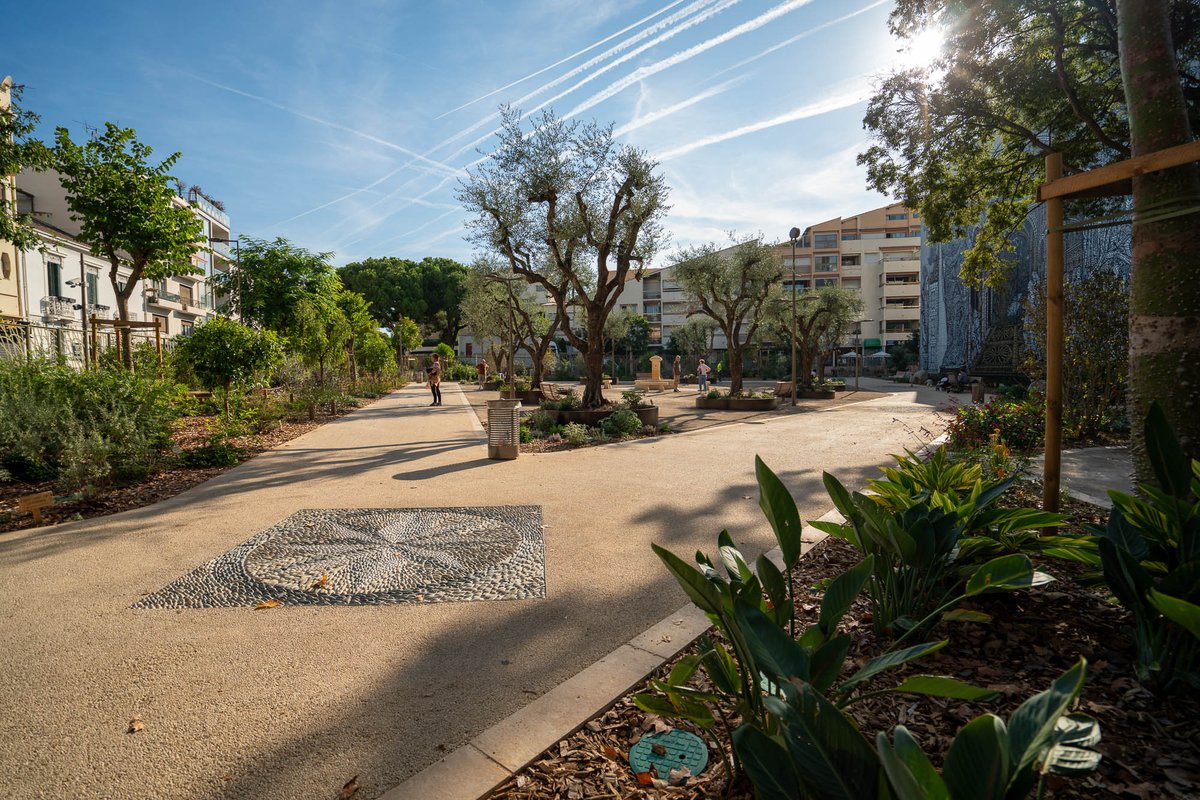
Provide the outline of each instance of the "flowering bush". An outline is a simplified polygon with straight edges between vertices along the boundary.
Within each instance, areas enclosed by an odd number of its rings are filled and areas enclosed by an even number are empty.
[[[998,399],[982,406],[970,405],[959,408],[955,417],[948,426],[949,444],[953,450],[970,450],[984,448],[993,442],[992,436],[998,433],[998,439],[1014,451],[1024,451],[1033,449],[1043,444],[1045,415],[1044,403],[1039,399],[1032,398],[1017,402]]]

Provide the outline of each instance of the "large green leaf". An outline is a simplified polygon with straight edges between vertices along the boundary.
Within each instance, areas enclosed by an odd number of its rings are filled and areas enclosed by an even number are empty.
[[[708,636],[704,636],[699,641],[699,647],[707,673],[715,686],[722,692],[728,695],[732,695],[738,692],[740,687],[740,678],[736,663],[728,650],[723,645],[716,643]]]
[[[874,556],[867,555],[861,562],[837,576],[827,587],[821,604],[818,624],[822,632],[827,636],[833,635],[839,623],[855,599],[862,591],[870,577],[874,568]]]
[[[947,644],[948,639],[936,642],[928,642],[897,650],[889,651],[869,660],[849,678],[840,685],[839,691],[845,692],[856,685],[884,671],[940,650]]]
[[[752,578],[753,574],[740,551],[735,545],[727,529],[720,531],[718,538],[719,555],[731,580],[744,582]]]
[[[809,680],[809,654],[772,620],[756,607],[740,602],[735,605],[734,616],[751,653],[757,668],[777,683],[787,682],[790,678],[798,678],[805,681]]]
[[[990,714],[985,714],[971,721],[956,736],[946,756],[943,769],[943,777],[953,800],[1004,800],[1010,776],[1010,757],[1005,725],[1000,718]]]
[[[1000,697],[998,692],[949,677],[926,675],[916,675],[906,679],[892,690],[897,693],[909,693],[976,701],[986,701]]]
[[[1191,464],[1159,403],[1155,399],[1149,406],[1145,424],[1145,451],[1158,483],[1162,488],[1178,499],[1186,499],[1190,490]]]
[[[782,745],[752,725],[742,724],[732,734],[733,746],[745,770],[755,787],[758,800],[795,800],[801,796],[801,785],[788,752]]]
[[[898,800],[952,800],[943,780],[906,728],[900,724],[894,731],[895,745],[889,742],[884,732],[877,733],[877,749],[892,790]]]
[[[1081,658],[1076,664],[1064,673],[1046,690],[1026,700],[1011,716],[1008,727],[1012,770],[1014,775],[1033,765],[1044,749],[1052,743],[1059,718],[1066,712],[1083,686],[1086,674],[1086,659]]]
[[[852,642],[851,636],[844,634],[840,634],[829,639],[813,650],[810,659],[811,682],[817,690],[823,692],[828,690],[839,676]]]
[[[771,525],[783,555],[785,568],[790,569],[794,567],[800,558],[802,544],[801,540],[802,526],[797,506],[789,491],[779,478],[766,465],[759,456],[755,456],[755,470],[760,492],[759,504]]]
[[[772,607],[771,617],[781,626],[792,619],[793,603],[789,598],[786,579],[775,563],[764,554],[759,556],[756,562],[757,574],[759,579]]]
[[[852,522],[857,515],[857,511],[848,491],[840,481],[831,473],[823,472],[823,483],[836,509],[848,522]]]
[[[1051,582],[1053,578],[1047,574],[1034,570],[1029,557],[1023,554],[1009,554],[992,560],[980,566],[966,582],[965,596],[973,596],[985,593],[1029,588]]]
[[[705,576],[669,551],[653,542],[651,547],[664,563],[688,596],[703,612],[719,616],[724,612],[721,594]]]
[[[1106,526],[1096,532],[1101,541],[1109,541],[1113,546],[1130,554],[1137,562],[1149,557],[1149,547],[1142,534],[1133,526],[1128,523],[1122,504],[1114,504]]]
[[[670,695],[666,697],[643,694],[634,696],[635,705],[645,711],[670,719],[685,719],[707,730],[715,727],[715,719],[709,707],[705,702],[679,694]]]
[[[1165,616],[1185,628],[1196,638],[1200,640],[1200,607],[1185,600],[1161,593],[1152,589],[1149,593],[1149,602]]]
[[[785,703],[777,698],[769,697],[764,700],[767,710],[778,719],[797,774],[808,796],[832,800],[872,800],[878,794],[880,765],[878,754],[849,718],[809,685],[802,685],[793,694],[793,702]]]

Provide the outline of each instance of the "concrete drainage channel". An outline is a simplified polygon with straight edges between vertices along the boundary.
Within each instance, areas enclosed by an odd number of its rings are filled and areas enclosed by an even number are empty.
[[[589,720],[609,708],[654,671],[680,653],[711,627],[711,622],[696,606],[688,604],[539,698],[475,737],[472,741],[383,794],[380,800],[482,800],[507,779],[525,768],[555,743],[580,729]],[[828,535],[806,525],[802,533],[803,555]],[[820,517],[821,521],[844,522],[844,518],[835,509]],[[766,555],[779,564],[783,561],[777,547]],[[670,578],[664,570],[664,581]]]

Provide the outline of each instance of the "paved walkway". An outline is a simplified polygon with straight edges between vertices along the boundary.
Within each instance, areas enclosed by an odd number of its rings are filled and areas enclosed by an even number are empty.
[[[915,431],[936,428],[937,393],[890,387],[896,394],[834,409],[615,445],[491,462],[463,395],[448,384],[444,408],[428,408],[425,390],[412,386],[156,506],[104,518],[0,535],[0,773],[7,795],[85,798],[284,798],[332,796],[354,774],[364,787],[357,797],[373,798],[579,671],[684,604],[685,598],[648,548],[652,540],[684,553],[713,547],[718,530],[727,526],[751,558],[774,543],[757,503],[752,456],[759,453],[795,491],[805,520],[828,510],[820,472],[826,468],[858,487],[893,453],[919,444]],[[134,611],[128,606],[301,508],[387,507],[539,504],[544,513],[547,597],[539,600],[348,607]],[[125,733],[135,714],[145,722],[141,733]]]

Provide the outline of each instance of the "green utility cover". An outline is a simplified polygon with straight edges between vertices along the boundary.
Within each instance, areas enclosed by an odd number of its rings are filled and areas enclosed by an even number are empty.
[[[708,764],[708,747],[701,738],[689,732],[678,730],[672,730],[661,734],[651,734],[644,736],[629,749],[629,762],[635,774],[648,772],[653,764],[660,780],[669,780],[670,770],[687,767],[692,776],[699,776]]]

